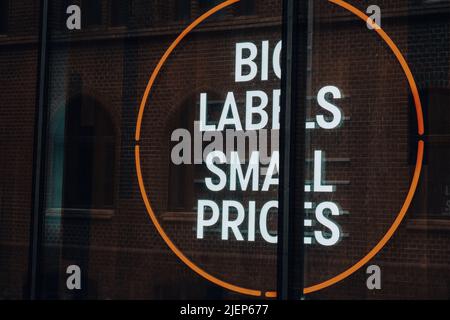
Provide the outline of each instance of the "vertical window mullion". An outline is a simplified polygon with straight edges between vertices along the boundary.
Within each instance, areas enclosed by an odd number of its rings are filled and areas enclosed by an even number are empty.
[[[293,219],[295,212],[294,205],[295,193],[294,181],[296,177],[295,166],[294,162],[295,156],[295,125],[297,98],[296,81],[296,77],[298,41],[299,34],[297,33],[298,17],[298,1],[294,0],[283,0],[283,49],[282,60],[283,70],[281,82],[282,89],[281,106],[282,111],[280,117],[281,122],[280,133],[280,177],[279,200],[278,241],[278,281],[277,285],[278,299],[285,300],[293,298],[294,295],[293,290],[294,283],[293,278],[294,263],[293,254],[303,254],[294,250],[295,245],[294,232],[302,232],[302,226],[294,226]]]
[[[35,135],[34,148],[32,206],[30,229],[30,246],[29,269],[30,286],[29,291],[31,300],[38,298],[38,267],[39,253],[42,225],[42,215],[44,188],[45,143],[47,104],[47,70],[48,54],[47,50],[48,30],[48,21],[49,5],[48,0],[41,0],[40,40],[38,68],[39,76],[38,80],[37,105],[35,127]]]

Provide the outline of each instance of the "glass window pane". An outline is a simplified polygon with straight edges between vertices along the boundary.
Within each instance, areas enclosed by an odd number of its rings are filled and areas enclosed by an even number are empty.
[[[30,223],[32,204],[34,146],[35,140],[35,124],[36,96],[38,80],[38,64],[40,1],[29,2],[9,1],[0,1],[0,180],[0,299],[20,299],[29,297],[29,284]]]
[[[152,299],[227,298],[265,297],[265,293],[276,289],[277,245],[277,204],[279,105],[280,91],[278,43],[281,39],[281,1],[272,1],[272,8],[252,18],[252,27],[240,26],[237,30],[232,16],[221,12],[233,12],[233,4],[216,13],[221,19],[208,19],[182,39],[166,59],[151,88],[147,87],[153,72],[166,51],[185,27],[202,13],[222,2],[135,1],[129,4],[132,9],[127,21],[129,28],[110,28],[106,25],[94,30],[90,26],[111,20],[111,27],[119,26],[127,8],[128,1],[97,1],[87,6],[81,1],[81,30],[69,30],[56,25],[68,17],[64,8],[52,3],[49,57],[49,86],[45,205],[44,212],[44,240],[42,244],[40,296],[44,298]],[[84,273],[80,290],[68,290],[66,286],[67,267],[78,266]],[[266,18],[264,23],[257,22],[262,15]],[[147,89],[150,94],[142,101]]]
[[[306,106],[306,137],[298,141],[299,145],[306,142],[305,180],[305,203],[298,204],[298,210],[305,208],[305,284],[309,299],[413,299],[448,298],[450,279],[448,275],[448,218],[449,214],[448,195],[449,176],[448,161],[448,109],[449,49],[448,20],[439,14],[449,9],[449,1],[346,1],[347,6],[325,1],[309,1],[308,31],[309,39],[305,69],[300,78],[305,79],[307,92],[300,102]],[[422,164],[421,176],[410,207],[407,195],[413,184],[414,174]],[[361,16],[367,15],[372,17],[378,25],[374,31]],[[361,269],[341,278],[340,274],[361,262]],[[421,101],[425,130],[421,131],[420,105],[417,99]],[[381,282],[377,284],[371,274],[381,272]],[[320,285],[331,279],[337,283],[329,287]],[[369,260],[361,260],[368,254],[375,257]],[[389,229],[395,231],[390,239]],[[304,127],[304,120],[297,125]]]

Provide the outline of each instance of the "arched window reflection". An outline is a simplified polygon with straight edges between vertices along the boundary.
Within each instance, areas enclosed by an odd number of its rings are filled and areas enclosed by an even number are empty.
[[[64,208],[72,208],[83,209],[94,208],[99,209],[112,208],[114,204],[114,178],[115,156],[115,138],[113,125],[110,117],[94,98],[83,96],[78,96],[71,100],[66,109],[64,143],[64,162],[63,181],[64,187],[62,203]]]
[[[8,31],[9,8],[9,0],[0,0],[0,34],[6,34]]]
[[[425,129],[425,140],[426,142],[422,173],[418,188],[413,201],[412,209],[416,217],[423,218],[443,218],[448,219],[450,216],[450,170],[448,166],[450,158],[450,90],[443,88],[431,88],[421,91],[421,97],[423,110]],[[410,144],[410,163],[415,165],[415,159],[417,151],[417,122],[414,107],[410,107],[410,139],[412,140]]]
[[[168,202],[168,210],[174,212],[189,212],[194,211],[194,203],[195,189],[194,178],[195,174],[194,169],[194,165],[176,165],[169,159],[170,163],[169,178],[169,188],[168,193],[169,197]],[[194,129],[194,123],[196,116],[196,112],[193,106],[195,106],[195,100],[193,96],[192,98],[185,100],[182,104],[170,118],[168,127],[169,131],[169,139],[170,141],[173,130],[182,129],[189,131],[191,137],[193,137]],[[170,150],[171,150],[175,143],[169,141]]]
[[[217,193],[211,193],[207,188],[205,184],[205,177],[212,175],[202,159],[203,153],[196,154],[195,147],[195,143],[202,145],[201,150],[205,150],[208,145],[218,138],[205,139],[195,142],[194,139],[201,139],[203,134],[195,123],[200,117],[198,95],[194,95],[183,102],[170,117],[168,125],[169,153],[169,159],[171,155],[172,148],[180,142],[170,140],[174,130],[181,129],[185,129],[190,133],[191,151],[190,158],[191,164],[184,164],[178,165],[173,163],[172,159],[169,160],[169,168],[168,211],[175,212],[196,212],[197,200],[204,198],[214,199],[216,197],[218,202],[227,197],[223,195],[228,191]],[[220,99],[220,95],[215,93],[208,93],[207,116],[208,124],[218,125],[218,120],[221,114],[224,102]],[[227,167],[223,166],[223,170],[229,175]],[[224,143],[224,135],[219,138]],[[236,200],[236,193],[231,197]]]

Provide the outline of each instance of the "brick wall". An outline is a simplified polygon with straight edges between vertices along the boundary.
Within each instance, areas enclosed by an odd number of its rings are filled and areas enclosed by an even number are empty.
[[[103,1],[104,24],[98,28],[69,33],[64,30],[64,8],[52,5],[49,83],[49,133],[58,126],[58,117],[74,95],[92,96],[109,114],[115,130],[116,152],[114,210],[106,217],[93,210],[90,217],[55,216],[46,211],[42,275],[43,296],[71,298],[64,288],[66,265],[79,262],[89,275],[83,297],[120,298],[238,297],[203,280],[180,262],[162,241],[147,215],[135,177],[134,156],[134,130],[139,103],[152,70],[164,52],[185,24],[174,21],[173,1],[157,1],[150,6],[135,0],[129,28],[110,28],[108,3]],[[408,188],[412,169],[408,156],[410,92],[400,66],[385,44],[359,20],[336,6],[316,0],[315,9],[312,86],[313,96],[324,85],[337,85],[345,96],[339,103],[346,117],[342,127],[331,132],[307,131],[307,158],[311,158],[313,149],[322,149],[332,161],[327,164],[327,180],[339,181],[334,195],[306,195],[313,202],[334,200],[349,214],[336,218],[345,234],[339,245],[329,249],[316,246],[306,248],[306,285],[312,285],[338,274],[367,253],[384,234],[400,208]],[[254,243],[222,242],[217,234],[209,234],[203,242],[195,238],[195,215],[167,216],[170,186],[169,182],[170,132],[172,117],[186,111],[184,102],[194,95],[197,102],[201,91],[222,97],[233,90],[241,103],[246,90],[261,89],[269,93],[280,85],[272,73],[270,81],[238,85],[234,83],[234,46],[235,42],[270,40],[271,46],[280,39],[281,1],[265,0],[256,2],[255,16],[234,17],[231,10],[219,18],[207,22],[183,41],[173,53],[158,78],[146,110],[140,146],[143,175],[149,199],[166,232],[186,255],[215,276],[245,287],[271,291],[275,287],[276,246],[259,241]],[[0,277],[5,297],[18,297],[21,293],[16,283],[25,284],[31,178],[36,73],[36,20],[25,30],[23,25],[11,27],[11,36],[0,39],[2,76],[1,140],[1,244]],[[336,286],[311,295],[313,299],[335,298],[444,298],[448,296],[449,279],[446,273],[449,264],[448,231],[416,227],[417,216],[408,214],[394,237],[372,262],[382,268],[383,290],[371,293],[366,289],[364,268]],[[382,25],[404,53],[421,90],[432,86],[448,87],[448,24],[445,12],[440,15],[417,1],[398,0],[394,1],[375,1],[383,9]],[[49,169],[47,173],[47,198],[49,202],[61,196],[53,185],[64,182]],[[31,21],[29,5],[16,3],[12,12],[15,21]],[[53,168],[56,151],[49,144],[47,168]],[[350,1],[363,10],[374,1]],[[307,116],[312,116],[320,111],[313,99]],[[200,13],[197,4],[192,4],[191,13],[195,18]],[[259,201],[273,199],[272,194],[257,197]],[[306,168],[306,179],[311,179],[309,164]],[[25,44],[22,35],[32,36]],[[299,146],[305,137],[298,137]]]
[[[38,3],[18,0],[10,3],[9,9],[10,15],[8,22],[8,35],[0,35],[0,140],[0,239],[0,298],[19,298],[23,297],[27,282],[29,238],[29,225],[31,214],[31,198],[35,115],[37,83],[37,44],[39,10]]]

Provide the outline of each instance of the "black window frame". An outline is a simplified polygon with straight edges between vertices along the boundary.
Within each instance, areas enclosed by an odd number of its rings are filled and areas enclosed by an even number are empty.
[[[10,0],[0,0],[0,35],[4,35],[8,34],[9,30],[9,18],[10,4]]]
[[[110,25],[113,27],[126,27],[129,25],[131,14],[131,9],[133,4],[131,0],[109,0],[110,20]]]
[[[179,0],[175,2],[174,12],[175,20],[176,21],[185,21],[190,19],[191,17],[191,13],[192,5],[190,0]]]
[[[103,0],[81,0],[81,14],[82,28],[93,28],[102,26],[103,22]]]
[[[251,16],[256,14],[256,7],[257,3],[256,0],[240,0],[233,8],[233,14],[236,16]]]

